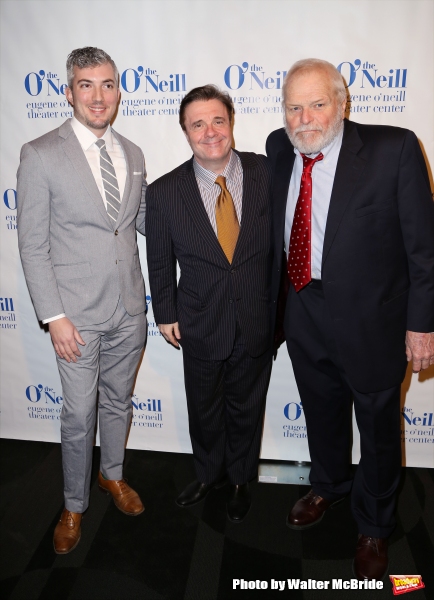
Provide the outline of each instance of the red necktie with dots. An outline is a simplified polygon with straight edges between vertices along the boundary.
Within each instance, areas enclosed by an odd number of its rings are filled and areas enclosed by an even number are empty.
[[[290,238],[287,267],[288,275],[291,282],[297,292],[307,285],[311,280],[311,222],[312,200],[312,171],[314,163],[323,159],[323,154],[321,153],[314,158],[310,158],[302,154],[303,166],[299,196],[296,205]]]

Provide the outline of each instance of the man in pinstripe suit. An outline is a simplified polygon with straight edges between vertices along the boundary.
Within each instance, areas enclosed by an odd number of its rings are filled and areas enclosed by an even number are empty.
[[[182,347],[190,433],[197,479],[186,488],[176,500],[182,508],[199,502],[227,476],[232,487],[227,507],[228,518],[239,523],[247,514],[251,502],[248,482],[256,476],[266,394],[271,368],[269,290],[270,256],[270,173],[266,158],[252,153],[240,153],[232,149],[232,125],[234,110],[230,96],[210,84],[188,92],[180,107],[180,124],[193,151],[191,159],[152,184],[147,191],[147,245],[149,276],[155,317],[164,338],[176,348]],[[182,273],[178,285],[176,280],[176,260]]]

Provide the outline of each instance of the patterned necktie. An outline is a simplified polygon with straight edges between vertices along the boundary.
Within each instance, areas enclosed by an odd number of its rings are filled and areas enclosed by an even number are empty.
[[[288,256],[287,269],[289,278],[294,287],[297,292],[308,284],[311,280],[311,222],[312,200],[312,170],[315,163],[323,159],[323,154],[321,153],[314,158],[309,158],[302,153],[303,163],[303,171],[301,179],[300,191],[295,210],[291,231]]]
[[[221,191],[217,200],[215,215],[216,213],[217,234],[218,240],[229,262],[232,263],[233,256],[238,238],[240,227],[232,197],[226,186],[226,179],[222,176],[218,176],[215,183],[220,186]]]
[[[110,218],[116,223],[121,204],[121,200],[118,183],[115,170],[111,159],[106,149],[106,143],[104,139],[100,139],[95,142],[100,151],[100,165],[107,206],[105,207]]]

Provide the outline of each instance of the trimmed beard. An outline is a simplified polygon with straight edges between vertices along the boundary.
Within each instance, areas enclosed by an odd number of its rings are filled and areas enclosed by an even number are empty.
[[[309,155],[319,153],[333,141],[341,131],[343,127],[343,120],[340,114],[340,111],[338,111],[334,120],[330,125],[328,129],[324,132],[323,129],[317,126],[321,137],[311,141],[301,139],[296,135],[299,133],[307,130],[311,130],[312,125],[300,125],[297,129],[292,132],[290,132],[285,119],[284,125],[286,133],[291,143],[301,154]]]
[[[98,130],[101,129],[106,129],[110,123],[110,120],[98,123],[95,123],[85,118],[85,122],[86,126],[92,129]]]

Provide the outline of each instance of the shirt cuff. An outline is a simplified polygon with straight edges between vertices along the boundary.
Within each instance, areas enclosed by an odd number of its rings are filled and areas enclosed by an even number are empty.
[[[43,320],[42,319],[42,324],[47,324],[58,319],[63,318],[67,316],[63,313],[56,316]]]

